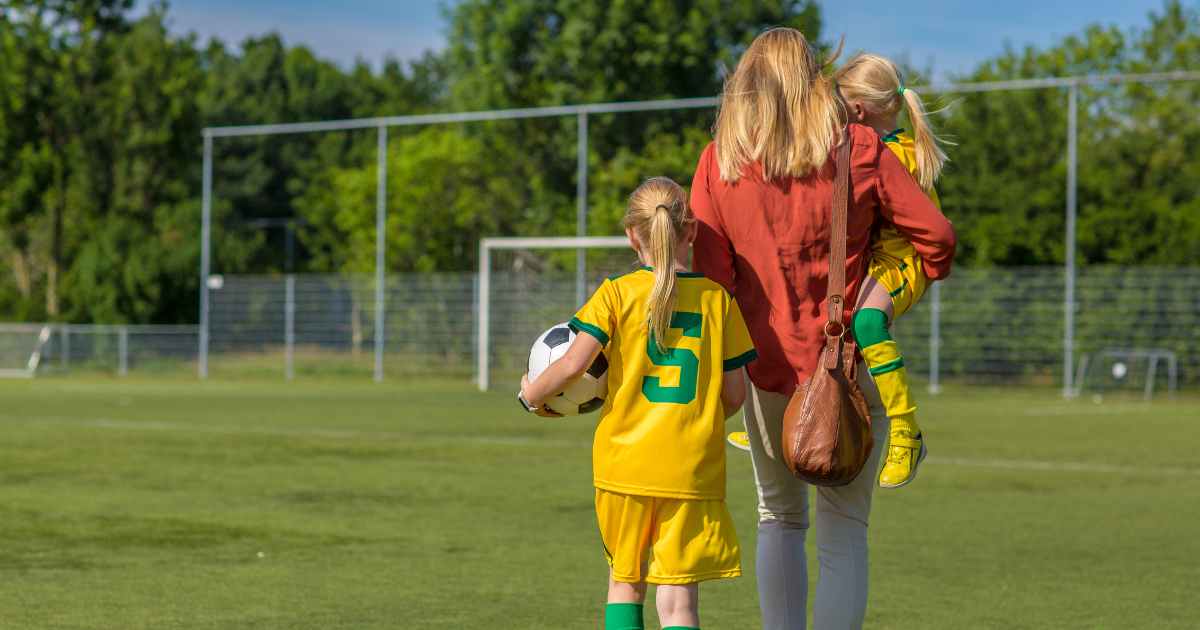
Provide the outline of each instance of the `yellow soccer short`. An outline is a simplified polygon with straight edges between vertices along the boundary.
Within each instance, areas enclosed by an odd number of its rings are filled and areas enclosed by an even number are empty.
[[[910,310],[922,297],[931,282],[924,273],[922,261],[908,241],[892,230],[887,230],[873,243],[868,273],[887,289],[892,300],[893,308],[893,320]]]
[[[676,499],[624,494],[596,489],[595,503],[602,543],[615,581],[636,583],[644,581],[655,584],[689,584],[712,579],[737,577],[741,575],[740,551],[733,522],[723,500]]]

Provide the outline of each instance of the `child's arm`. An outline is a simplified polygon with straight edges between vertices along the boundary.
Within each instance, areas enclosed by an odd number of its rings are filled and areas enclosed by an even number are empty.
[[[592,364],[602,349],[600,342],[590,334],[579,334],[575,338],[564,356],[555,361],[533,382],[528,381],[527,375],[522,377],[522,395],[528,403],[536,407],[541,407],[546,399],[562,391],[568,383],[582,375]]]
[[[743,373],[743,369],[739,369],[726,371],[723,373],[721,397],[724,409],[725,418],[729,418],[733,415],[740,409],[744,402],[746,393]]]

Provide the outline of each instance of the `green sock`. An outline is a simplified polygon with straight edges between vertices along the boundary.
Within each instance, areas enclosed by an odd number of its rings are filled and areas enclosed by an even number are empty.
[[[605,630],[644,630],[643,613],[643,604],[629,603],[608,603],[605,609]]]

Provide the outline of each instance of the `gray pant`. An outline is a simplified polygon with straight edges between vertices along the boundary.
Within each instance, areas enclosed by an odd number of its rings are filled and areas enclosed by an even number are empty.
[[[744,411],[758,491],[760,517],[757,550],[757,580],[764,630],[801,630],[805,629],[808,589],[807,562],[804,544],[809,522],[809,485],[793,476],[781,459],[782,419],[789,397],[751,387]],[[849,630],[861,628],[866,610],[868,583],[867,523],[882,449],[886,442],[889,424],[877,390],[864,365],[859,365],[858,380],[871,410],[875,447],[861,475],[849,485],[834,488],[818,487],[815,516],[819,572],[813,607],[813,622],[816,630]]]

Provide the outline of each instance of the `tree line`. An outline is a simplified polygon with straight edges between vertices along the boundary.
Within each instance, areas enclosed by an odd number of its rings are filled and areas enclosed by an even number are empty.
[[[838,34],[823,32],[819,7],[811,1],[696,0],[684,3],[608,3],[595,0],[463,0],[447,10],[447,47],[412,61],[340,66],[269,33],[234,44],[171,34],[165,2],[136,15],[132,0],[9,0],[0,11],[0,319],[125,323],[194,322],[198,289],[201,129],[211,126],[715,95],[741,50],[761,29],[782,24],[798,28],[828,51]],[[472,270],[480,236],[572,234],[575,220],[575,119],[561,118],[392,129],[388,154],[388,268],[395,271]],[[363,272],[374,265],[375,131],[371,130],[289,136],[218,139],[214,167],[214,270],[224,273]],[[1193,182],[1200,176],[1200,122],[1194,114],[1200,85],[1182,83],[1084,88],[1080,103],[1079,258],[1086,263],[1200,264],[1200,211]],[[1060,264],[1063,256],[1066,94],[1047,90],[940,98],[939,129],[956,144],[940,188],[946,210],[961,234],[960,263],[978,266]],[[968,81],[1119,72],[1149,72],[1200,67],[1200,20],[1194,10],[1172,0],[1132,32],[1097,25],[1046,48],[1010,49],[956,79]],[[712,124],[712,110],[590,116],[589,232],[616,234],[625,196],[646,175],[665,174],[687,184]]]

